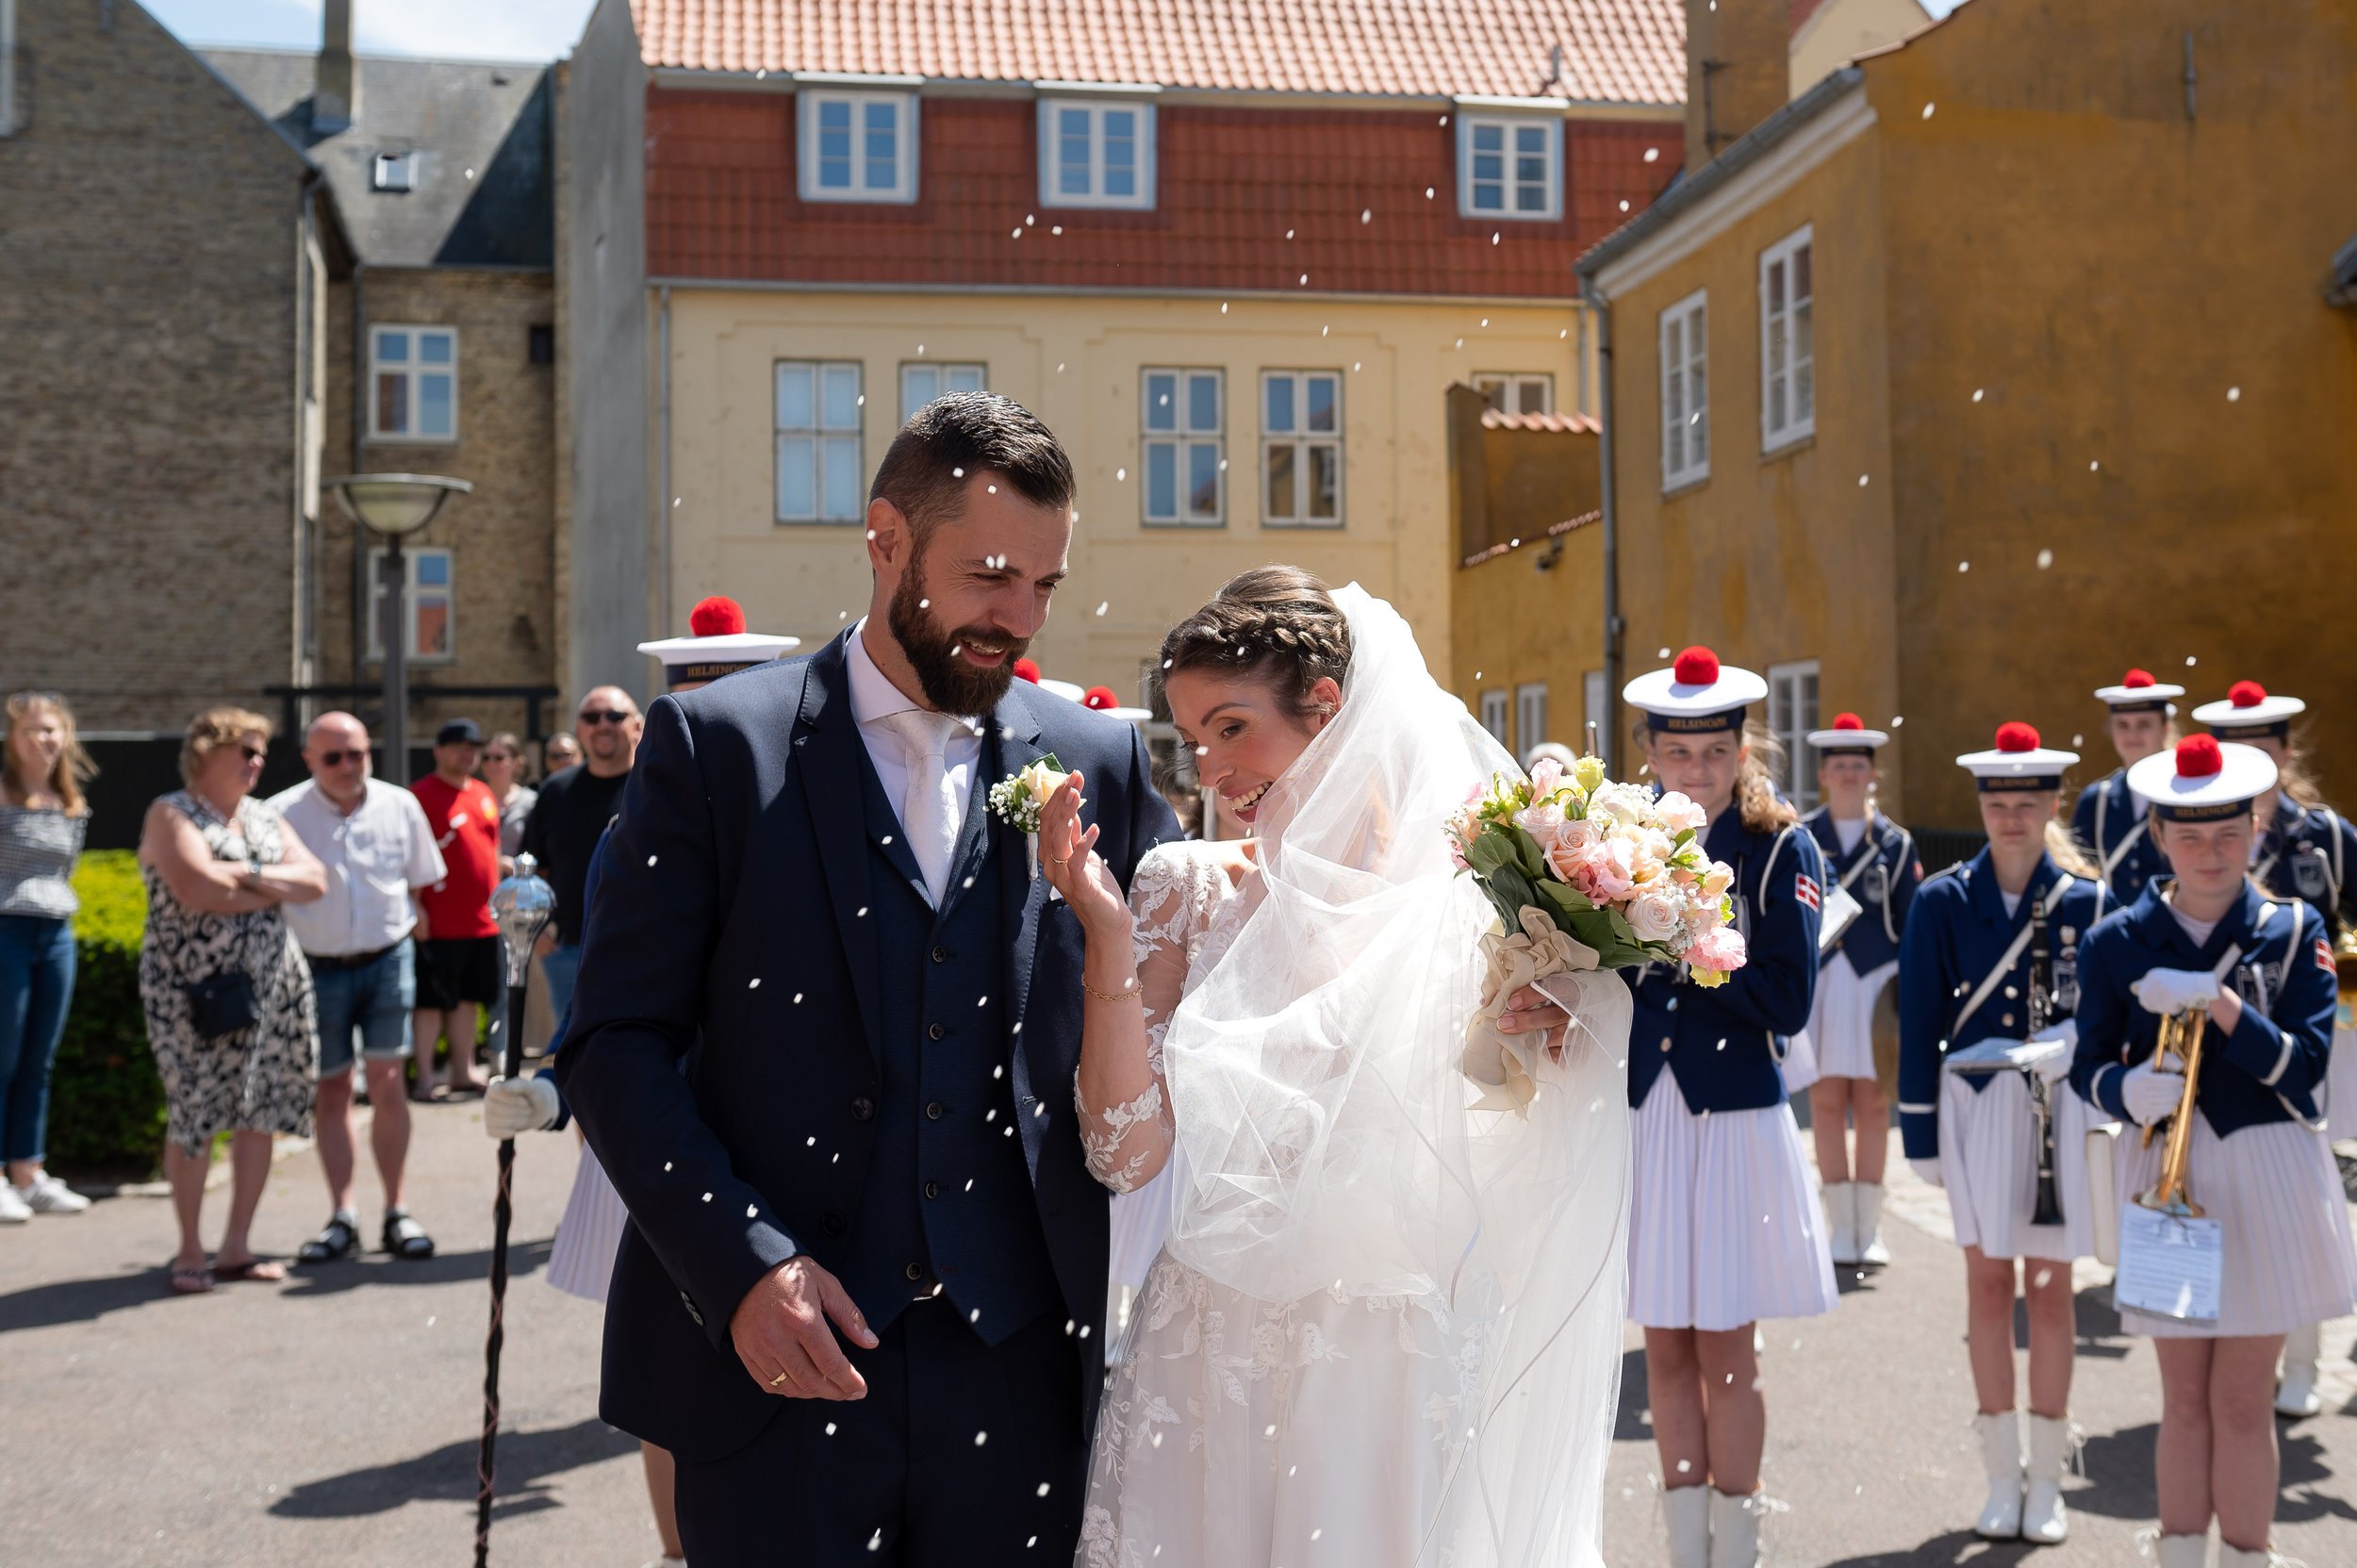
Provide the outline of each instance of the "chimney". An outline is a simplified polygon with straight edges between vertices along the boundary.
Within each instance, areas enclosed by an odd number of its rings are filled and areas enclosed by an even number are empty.
[[[1685,167],[1691,173],[1786,103],[1789,94],[1789,0],[1686,0],[1688,74]]]
[[[312,107],[312,129],[320,135],[335,134],[350,128],[357,87],[352,46],[352,0],[325,0],[323,38],[318,59]]]

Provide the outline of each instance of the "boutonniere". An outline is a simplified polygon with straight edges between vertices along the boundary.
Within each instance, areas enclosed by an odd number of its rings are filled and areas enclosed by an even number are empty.
[[[1041,757],[990,788],[988,799],[992,813],[1026,835],[1029,874],[1033,881],[1038,877],[1038,834],[1045,803],[1069,777],[1053,752]]]

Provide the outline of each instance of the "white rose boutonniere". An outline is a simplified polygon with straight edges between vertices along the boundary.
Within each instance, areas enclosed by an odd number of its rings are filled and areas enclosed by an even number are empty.
[[[991,810],[1004,821],[1026,834],[1030,874],[1035,880],[1038,874],[1038,833],[1045,804],[1069,776],[1052,752],[1042,757],[991,787],[988,798]]]

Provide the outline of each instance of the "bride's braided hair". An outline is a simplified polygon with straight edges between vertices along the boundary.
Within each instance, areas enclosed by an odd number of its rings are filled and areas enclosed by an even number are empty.
[[[1322,580],[1301,568],[1278,565],[1250,569],[1228,581],[1211,600],[1168,633],[1162,648],[1162,678],[1195,668],[1262,680],[1273,687],[1282,707],[1295,719],[1307,719],[1320,710],[1309,693],[1320,679],[1329,677],[1343,685],[1353,652],[1348,622]]]

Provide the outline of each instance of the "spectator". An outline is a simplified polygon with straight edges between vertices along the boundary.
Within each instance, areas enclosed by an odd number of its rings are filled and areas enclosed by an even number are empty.
[[[0,1150],[8,1180],[0,1185],[0,1223],[24,1223],[36,1213],[69,1213],[87,1210],[90,1201],[43,1169],[50,1072],[64,1027],[74,978],[75,949],[71,921],[79,905],[70,881],[84,840],[89,813],[79,786],[94,770],[75,737],[74,719],[60,696],[25,691],[6,700],[7,733],[0,744]]]
[[[288,916],[317,987],[320,1032],[317,1138],[333,1206],[331,1220],[297,1255],[309,1265],[352,1257],[360,1249],[354,1193],[353,1072],[355,1032],[372,1112],[371,1141],[386,1200],[381,1245],[397,1258],[415,1261],[431,1257],[435,1245],[404,1204],[404,1177],[411,1127],[404,1085],[416,996],[414,942],[417,894],[443,880],[447,871],[419,801],[407,789],[371,778],[370,742],[364,726],[351,714],[331,711],[313,721],[303,753],[311,780],[277,795],[272,803],[325,867],[324,897]]]
[[[472,720],[461,718],[443,724],[435,737],[435,772],[412,786],[445,866],[444,879],[417,892],[420,913],[415,1038],[420,1048],[415,1095],[431,1099],[435,1089],[434,1046],[446,1032],[450,1047],[447,1081],[453,1094],[480,1094],[485,1081],[476,1069],[477,1007],[495,1024],[504,993],[504,966],[499,933],[487,902],[499,877],[501,816],[490,788],[473,775],[483,752],[480,731]]]
[[[319,1046],[312,983],[283,912],[321,899],[327,882],[321,865],[271,804],[253,799],[272,729],[268,718],[234,707],[199,713],[188,729],[179,763],[186,787],[153,802],[145,817],[138,854],[149,899],[139,979],[149,1040],[168,1097],[168,1140],[165,1157],[180,1239],[168,1281],[174,1294],[206,1293],[219,1280],[283,1280],[285,1267],[252,1252],[249,1229],[268,1177],[273,1133],[304,1134],[310,1130]],[[199,1241],[199,1219],[212,1140],[232,1130],[232,1192],[228,1223],[209,1270]]]
[[[576,730],[585,761],[545,780],[527,826],[523,848],[538,860],[538,874],[548,882],[555,897],[555,917],[536,949],[545,958],[542,967],[553,1014],[560,1018],[568,1012],[578,969],[585,921],[584,894],[588,866],[603,830],[619,810],[624,786],[633,765],[644,722],[631,698],[618,686],[600,686],[584,697],[576,715]]]
[[[547,737],[542,741],[542,765],[540,775],[543,783],[564,769],[579,765],[582,759],[581,746],[575,735],[569,733],[560,733]]]
[[[526,766],[521,745],[511,732],[495,733],[483,751],[479,771],[499,808],[501,876],[513,874],[513,857],[520,851],[525,822],[537,798],[537,791],[520,782]]]

